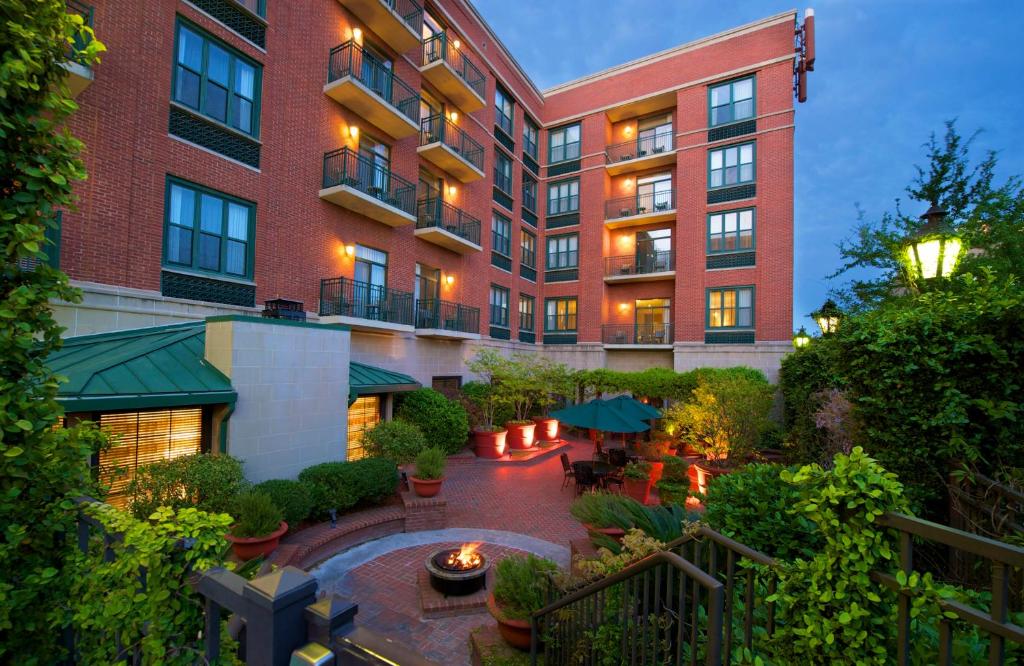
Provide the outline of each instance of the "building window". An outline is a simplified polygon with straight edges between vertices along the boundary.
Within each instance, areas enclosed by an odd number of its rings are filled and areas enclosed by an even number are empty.
[[[537,125],[527,117],[524,117],[523,144],[523,149],[525,153],[536,160],[538,157],[538,139],[539,131]]]
[[[641,273],[648,273],[672,270],[674,265],[672,258],[672,229],[656,229],[658,230],[638,231],[635,236],[635,252],[636,272]]]
[[[492,250],[507,257],[511,257],[511,220],[493,211],[492,216]]]
[[[236,2],[258,16],[265,18],[266,16],[266,0],[236,0]]]
[[[559,297],[545,299],[545,332],[575,332],[577,328],[577,297]]]
[[[512,192],[512,161],[504,152],[499,149],[495,148],[494,185],[503,192],[511,196]]]
[[[660,115],[639,120],[637,124],[637,141],[638,155],[648,155],[672,150],[674,141],[672,119],[671,114],[658,114]]]
[[[458,400],[461,387],[462,387],[462,376],[434,376],[432,379],[431,388],[441,393],[452,400]]]
[[[358,397],[355,402],[348,407],[347,426],[347,449],[346,460],[351,461],[367,457],[363,444],[363,435],[381,420],[381,401],[378,395]]]
[[[754,250],[755,245],[754,219],[755,215],[754,208],[735,211],[727,211],[708,215],[707,250],[709,254]]]
[[[179,20],[176,26],[176,62],[172,88],[173,100],[201,114],[251,136],[258,136],[260,91],[262,67],[249,59],[194,27]]]
[[[673,182],[671,173],[661,173],[638,178],[636,184],[637,214],[642,214],[650,212],[663,212],[675,208],[673,197]]]
[[[754,325],[754,312],[753,305],[754,287],[729,287],[709,289],[707,300],[707,325],[709,329],[751,329]]]
[[[377,287],[377,291],[383,290],[386,286],[388,256],[386,252],[357,244],[356,249],[354,267],[354,281]]]
[[[580,124],[574,124],[549,131],[549,163],[556,163],[580,158]]]
[[[252,277],[254,227],[255,223],[255,204],[176,179],[169,179],[168,184],[165,218],[164,265],[247,279]]]
[[[521,233],[521,264],[529,268],[536,268],[536,238],[534,234],[522,228]]]
[[[754,117],[754,77],[749,77],[711,87],[709,93],[710,125],[716,126]]]
[[[492,285],[490,291],[490,324],[493,326],[508,328],[509,324],[509,289],[502,286]]]
[[[578,248],[578,234],[574,233],[558,236],[547,237],[546,270],[556,270],[572,268],[577,268],[579,255]]]
[[[536,212],[537,181],[524,170],[522,177],[522,203],[523,207],[532,212]]]
[[[500,86],[496,86],[495,97],[495,101],[496,123],[509,137],[513,137],[513,102],[510,95]]]
[[[519,299],[519,314],[518,327],[520,331],[533,331],[535,326],[534,309],[536,299],[532,296],[524,294],[520,294]]]
[[[753,142],[709,151],[709,187],[714,188],[731,186],[739,184],[753,182],[755,178],[755,168],[754,164],[755,144]]]
[[[565,213],[576,212],[579,210],[579,179],[571,179],[550,184],[548,187],[548,204],[547,209],[548,215],[557,215]]]

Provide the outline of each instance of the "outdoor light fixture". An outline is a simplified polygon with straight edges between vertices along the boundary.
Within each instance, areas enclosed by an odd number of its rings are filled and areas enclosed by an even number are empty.
[[[359,28],[354,28],[352,32],[353,32],[353,38],[357,43],[361,43],[362,39],[362,30]]]
[[[794,348],[799,349],[806,346],[810,343],[811,339],[802,325],[793,338],[793,344]]]
[[[449,119],[453,122],[457,122],[458,120],[458,112],[453,110],[449,114]]]
[[[925,281],[937,278],[949,278],[953,273],[961,256],[962,245],[961,240],[950,224],[945,221],[946,211],[934,204],[928,211],[921,216],[923,223],[918,230],[905,241],[903,249],[903,257],[911,282]]]
[[[623,133],[627,138],[631,136],[633,132],[633,128],[631,125],[627,125],[624,129]]]
[[[346,244],[344,247],[345,254],[349,257],[353,257],[355,253],[355,244]]]
[[[620,312],[624,312],[628,311],[629,307],[628,303],[623,302],[619,304],[619,308]]]
[[[359,130],[358,126],[354,125],[350,125],[348,130],[350,137],[354,139],[358,139],[359,134]]]
[[[457,49],[461,48],[461,41],[458,39],[454,39],[452,43],[453,47]]]
[[[455,279],[453,275],[449,273],[444,276],[444,280],[446,285],[450,287],[454,284]]]
[[[448,193],[450,198],[454,198],[456,196],[457,190],[456,186],[452,185],[451,184],[448,188]]]
[[[817,322],[823,335],[827,335],[833,333],[837,330],[841,316],[841,312],[836,304],[829,298],[819,310],[811,314],[812,318]]]

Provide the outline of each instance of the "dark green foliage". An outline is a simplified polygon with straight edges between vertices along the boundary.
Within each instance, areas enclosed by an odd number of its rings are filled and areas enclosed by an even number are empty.
[[[489,384],[478,381],[465,382],[461,389],[462,401],[474,428],[485,429],[492,427],[498,430],[504,429],[504,424],[513,419],[514,411],[511,405],[506,402],[492,399],[494,390]]]
[[[416,467],[415,476],[420,479],[427,480],[434,480],[443,478],[445,467],[447,462],[444,452],[440,448],[425,448],[416,456]]]
[[[340,512],[361,504],[370,504],[379,503],[394,493],[398,482],[398,473],[395,464],[389,460],[378,458],[369,458],[350,462],[335,462],[323,463],[304,469],[299,475],[299,481],[308,485],[313,496],[314,515],[325,517],[331,509],[336,509]]]
[[[596,492],[592,493],[585,493],[576,498],[570,506],[570,512],[572,516],[581,522],[599,528],[617,527],[617,515],[622,513],[622,505],[627,501],[631,502],[636,500],[621,495],[604,492]]]
[[[800,489],[780,478],[783,466],[771,464],[750,464],[731,473],[717,477],[709,487],[704,503],[705,509],[703,520],[713,529],[767,555],[787,560],[799,557],[812,557],[820,547],[822,542],[817,526],[802,515],[791,513],[791,509],[800,497]]]
[[[176,509],[191,506],[213,513],[231,513],[234,498],[246,485],[241,461],[228,455],[197,454],[153,463],[139,467],[134,477],[126,489],[130,510],[137,518],[144,519],[161,506],[168,506]]]
[[[283,513],[283,518],[289,525],[290,529],[297,529],[303,521],[309,517],[313,509],[313,499],[312,494],[308,486],[298,481],[282,479],[272,479],[255,485],[252,490],[269,495],[275,506]]]
[[[779,384],[784,401],[785,448],[788,458],[797,464],[806,464],[814,462],[825,462],[822,457],[827,448],[826,433],[815,425],[815,415],[822,405],[825,390],[833,388],[841,388],[843,383],[837,369],[838,344],[833,336],[814,339],[810,344],[783,358],[780,369]]]
[[[643,371],[631,372],[615,371],[602,368],[577,372],[574,378],[581,396],[592,397],[597,394],[610,393],[629,393],[638,398],[643,397],[660,399],[687,400],[701,379],[723,377],[745,377],[755,380],[767,381],[763,372],[748,367],[738,366],[730,368],[702,368],[680,373],[666,368],[649,368]]]
[[[417,426],[422,432],[428,446],[442,448],[448,455],[456,453],[464,447],[469,430],[468,412],[457,402],[449,399],[433,389],[424,388],[402,395],[396,416]]]
[[[657,506],[646,506],[627,496],[607,493],[592,493],[577,498],[570,507],[570,512],[576,519],[598,528],[619,528],[627,532],[634,528],[643,531],[646,535],[663,543],[668,543],[682,536],[683,525],[696,521],[698,516],[689,514],[683,506],[677,504]],[[622,546],[611,540],[595,536],[594,540],[598,545],[606,547],[614,553],[620,552]]]
[[[373,457],[384,458],[400,465],[409,464],[426,446],[426,440],[420,428],[413,424],[404,420],[397,419],[389,421],[380,421],[365,433],[362,442],[367,454]]]
[[[283,514],[268,494],[252,490],[240,493],[233,501],[233,512],[237,520],[231,530],[232,536],[249,538],[269,535],[278,529],[283,518]]]
[[[688,475],[689,464],[679,456],[667,455],[662,458],[664,465],[661,478],[655,485],[660,499],[663,504],[683,504],[689,494],[690,482]]]
[[[531,613],[544,607],[548,575],[557,571],[557,565],[549,560],[530,554],[525,556],[511,555],[498,562],[495,568],[495,584],[494,595],[502,613],[509,619],[527,619]]]

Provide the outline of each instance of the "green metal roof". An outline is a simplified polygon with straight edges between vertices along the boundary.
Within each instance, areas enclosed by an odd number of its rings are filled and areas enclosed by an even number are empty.
[[[360,395],[406,391],[414,390],[422,386],[411,376],[356,362],[351,362],[349,371],[350,393]]]
[[[68,413],[210,404],[234,403],[237,396],[228,378],[204,358],[205,326],[202,321],[68,338],[61,349],[49,357],[49,367],[70,380],[59,388],[58,400]]]

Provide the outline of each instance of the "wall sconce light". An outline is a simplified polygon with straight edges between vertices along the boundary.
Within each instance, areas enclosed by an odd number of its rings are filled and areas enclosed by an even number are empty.
[[[449,118],[452,123],[457,122],[458,120],[459,115],[457,111],[452,110],[449,114]]]
[[[455,279],[453,275],[449,273],[445,275],[443,279],[444,279],[445,284],[450,287],[454,284]]]
[[[448,188],[448,193],[450,198],[454,198],[455,197],[457,193],[457,189],[455,185],[450,185]]]
[[[461,41],[457,38],[452,41],[452,46],[456,49],[460,49],[461,47]]]
[[[363,36],[361,28],[354,28],[352,32],[354,41],[361,44],[362,42],[362,36]]]
[[[355,140],[358,140],[359,134],[359,130],[358,126],[354,125],[350,125],[348,129],[350,137]]]
[[[628,312],[629,308],[629,304],[624,302],[620,303],[618,307],[619,311],[623,313]]]
[[[626,125],[623,131],[624,135],[628,138],[629,137],[633,134],[633,127],[630,125]]]
[[[354,256],[355,252],[355,245],[350,243],[344,246],[344,253],[350,258]]]

